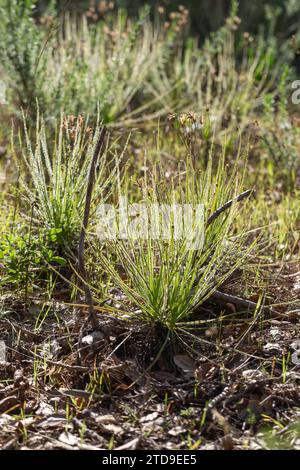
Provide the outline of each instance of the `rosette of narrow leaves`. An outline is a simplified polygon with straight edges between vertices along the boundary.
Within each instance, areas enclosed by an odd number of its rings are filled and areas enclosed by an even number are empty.
[[[16,152],[17,163],[19,167],[21,192],[27,206],[32,208],[34,218],[39,225],[48,230],[50,234],[55,234],[57,243],[66,246],[73,246],[77,241],[82,222],[89,169],[94,151],[101,129],[100,124],[96,127],[94,132],[81,117],[75,118],[74,116],[66,117],[62,116],[56,132],[56,137],[53,145],[52,139],[47,137],[47,132],[43,118],[38,115],[36,123],[36,133],[33,139],[29,134],[24,120],[25,142],[21,144],[22,157]],[[92,215],[97,206],[109,193],[109,189],[113,173],[112,169],[108,170],[107,155],[108,151],[108,144],[103,153],[97,169],[97,174],[91,203]]]
[[[161,184],[155,184],[143,193],[152,195],[144,199],[143,204],[146,214],[150,217],[145,219],[145,212],[140,223],[144,235],[140,237],[129,227],[123,236],[106,242],[99,255],[103,269],[109,274],[114,286],[120,289],[132,306],[132,315],[144,321],[157,323],[173,331],[180,325],[188,325],[192,315],[232,274],[238,267],[242,266],[249,252],[243,245],[243,234],[233,233],[233,222],[239,211],[238,201],[235,197],[241,189],[242,179],[238,177],[236,166],[229,177],[225,168],[223,156],[219,162],[217,172],[213,176],[211,159],[204,173],[198,174],[188,165],[184,179],[176,183],[179,175],[174,178],[173,184],[166,184],[162,189]],[[152,228],[145,234],[145,227],[151,217],[153,205],[166,205],[183,207],[187,204],[203,208],[201,224],[191,218],[187,220],[187,228],[179,238],[171,218],[169,236],[152,237]],[[217,210],[230,200],[227,210]]]

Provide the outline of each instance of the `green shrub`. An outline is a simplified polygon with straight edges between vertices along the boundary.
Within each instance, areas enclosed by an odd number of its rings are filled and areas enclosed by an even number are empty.
[[[43,85],[46,78],[46,62],[41,54],[43,44],[46,38],[46,33],[42,28],[38,27],[33,18],[33,14],[36,2],[33,0],[14,0],[10,1],[4,0],[0,0],[0,59],[2,71],[7,82],[7,88],[9,93],[8,102],[17,107],[21,106],[33,110],[35,106],[36,99],[38,99],[41,106],[44,104]]]
[[[58,233],[43,231],[42,230],[38,233],[25,233],[24,228],[18,227],[18,230],[1,236],[0,243],[0,260],[2,267],[2,273],[0,287],[9,286],[14,289],[29,291],[38,285],[46,287],[52,273],[50,266],[54,267],[58,269],[66,266],[67,262],[64,258],[56,254],[57,250],[56,244]]]

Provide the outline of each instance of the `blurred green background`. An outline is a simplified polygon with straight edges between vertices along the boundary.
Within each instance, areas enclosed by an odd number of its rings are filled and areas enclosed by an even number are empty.
[[[192,27],[194,32],[204,36],[211,31],[218,29],[223,23],[229,12],[231,4],[231,0],[162,0],[149,2],[140,0],[116,0],[118,5],[126,8],[133,13],[140,7],[145,4],[150,4],[155,7],[162,5],[171,10],[176,8],[180,5],[186,6],[191,12]],[[279,9],[284,16],[288,16],[286,7],[289,1],[283,0],[269,0],[265,1],[257,0],[241,0],[239,3],[239,16],[242,18],[245,30],[255,32],[259,26],[265,21],[265,9],[266,5],[270,5]],[[298,4],[298,9],[300,9],[299,0],[291,3]]]
[[[126,8],[131,15],[135,15],[142,6],[146,5],[150,5],[154,11],[159,6],[163,6],[170,11],[177,9],[179,5],[183,5],[189,9],[191,13],[191,23],[192,31],[201,38],[205,37],[208,33],[217,29],[224,21],[230,9],[231,0],[155,0],[151,1],[139,0],[114,0],[115,6],[119,8]],[[255,33],[266,23],[267,16],[277,18],[277,33],[285,37],[298,31],[300,20],[300,0],[239,0],[239,15],[242,19],[242,24],[243,30]],[[93,2],[98,6],[105,1],[101,0],[96,0],[92,2],[89,0],[55,0],[57,10],[70,9],[81,11],[89,8]],[[47,0],[40,0],[40,5],[42,8],[48,3]],[[109,4],[109,0],[105,2]]]

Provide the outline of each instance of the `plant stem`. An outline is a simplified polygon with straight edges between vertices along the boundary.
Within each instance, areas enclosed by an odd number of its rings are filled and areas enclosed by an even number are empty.
[[[93,328],[98,330],[99,326],[97,317],[93,307],[92,294],[88,282],[88,275],[85,266],[84,249],[86,233],[88,225],[93,188],[97,163],[99,158],[102,154],[107,130],[104,126],[101,130],[93,155],[89,172],[85,202],[85,206],[82,226],[78,248],[78,263],[79,271],[83,283],[83,287],[85,294],[86,302],[89,307],[88,314],[88,321],[90,321]]]

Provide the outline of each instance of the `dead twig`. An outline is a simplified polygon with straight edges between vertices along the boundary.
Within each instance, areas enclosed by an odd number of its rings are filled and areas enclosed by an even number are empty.
[[[253,312],[257,309],[257,305],[255,302],[245,299],[229,294],[218,291],[215,291],[209,299],[220,303],[227,304],[232,304],[240,308],[245,309],[249,312]],[[272,318],[282,318],[286,315],[278,311],[274,310],[272,306],[267,306],[263,305],[265,306],[261,306],[261,312],[269,312]]]
[[[232,304],[240,308],[244,308],[248,311],[255,311],[257,307],[257,305],[255,302],[244,299],[236,296],[218,291],[215,291],[212,295],[209,300],[217,301],[218,302],[227,304]]]
[[[84,367],[84,366],[68,364],[64,362],[54,361],[36,353],[32,353],[28,351],[25,353],[19,350],[20,349],[13,348],[7,345],[6,344],[6,349],[7,349],[13,352],[17,353],[25,358],[31,359],[33,360],[38,359],[42,361],[53,366],[55,366],[67,369],[80,371],[83,372],[89,372],[95,370],[95,368],[93,367]]]

